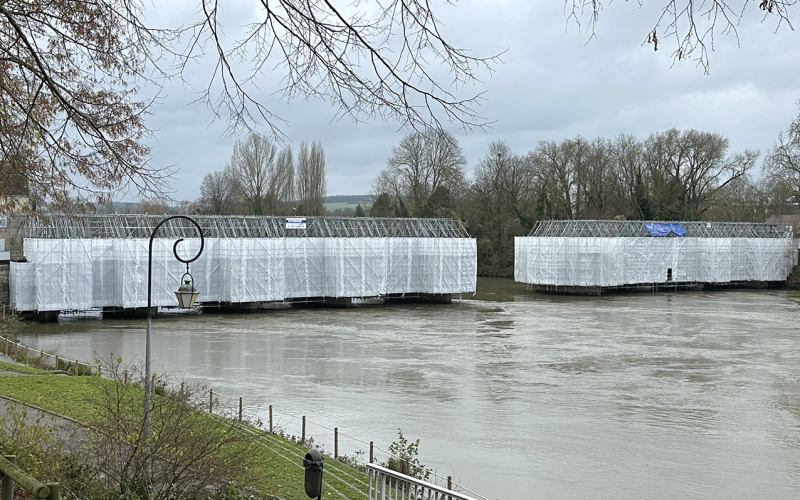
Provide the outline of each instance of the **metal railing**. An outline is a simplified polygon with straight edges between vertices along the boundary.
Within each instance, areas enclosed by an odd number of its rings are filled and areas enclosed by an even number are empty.
[[[60,496],[60,488],[58,483],[50,483],[44,484],[32,477],[16,466],[16,456],[0,457],[0,476],[2,479],[2,486],[0,490],[0,500],[13,500],[14,496],[14,487],[16,483],[35,498],[51,500],[59,500]]]
[[[368,500],[477,500],[477,498],[445,488],[392,470],[375,464],[367,464],[369,480]]]

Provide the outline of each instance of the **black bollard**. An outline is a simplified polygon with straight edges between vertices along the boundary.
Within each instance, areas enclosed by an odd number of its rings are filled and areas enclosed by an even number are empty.
[[[314,498],[321,499],[322,487],[323,461],[323,456],[317,449],[309,449],[303,460],[303,466],[305,470],[305,492],[309,498]]]

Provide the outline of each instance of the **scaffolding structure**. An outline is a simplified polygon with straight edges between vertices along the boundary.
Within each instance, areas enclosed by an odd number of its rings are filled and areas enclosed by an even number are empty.
[[[784,281],[797,263],[797,247],[790,226],[772,224],[684,222],[675,223],[631,221],[547,221],[536,224],[529,236],[515,238],[515,280],[540,288],[564,287],[568,290],[619,288],[652,285],[759,283]],[[655,224],[678,230],[654,237],[652,230]]]
[[[255,216],[193,216],[207,238],[239,238],[380,237],[445,238],[468,238],[469,235],[461,222],[453,219],[391,218],[354,218],[321,216],[305,217]],[[154,228],[165,216],[134,214],[94,215],[72,215],[54,214],[27,218],[24,225],[24,238],[70,239],[109,238],[149,238]],[[196,229],[188,221],[177,219],[159,229],[158,237],[171,238],[190,238],[196,236]],[[304,219],[305,227],[301,229],[288,227],[287,220]]]
[[[534,237],[651,237],[647,224],[664,224],[660,221],[606,220],[548,220],[537,222],[527,236]],[[791,238],[793,234],[792,225],[776,224],[684,221],[671,224],[679,224],[686,232],[682,237],[715,238]]]
[[[305,229],[292,229],[284,217],[197,217],[206,237],[203,253],[189,268],[204,304],[227,304],[332,298],[366,298],[426,294],[461,294],[475,291],[477,268],[475,240],[469,237],[460,222],[443,219],[386,219],[317,217],[305,219]],[[123,309],[147,307],[148,244],[152,229],[163,217],[128,215],[32,218],[28,221],[23,246],[27,262],[10,264],[10,293],[12,305],[17,311],[85,310],[98,307]],[[178,218],[161,227],[153,243],[152,306],[174,306],[174,290],[186,268],[171,254],[176,240],[182,238],[176,249],[180,255],[196,255],[200,244],[196,229]]]

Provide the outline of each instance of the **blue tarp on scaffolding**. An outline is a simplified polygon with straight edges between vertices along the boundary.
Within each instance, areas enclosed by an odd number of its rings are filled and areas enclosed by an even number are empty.
[[[668,223],[646,222],[644,224],[651,236],[667,236],[671,232],[681,236],[685,234],[686,230],[682,228],[681,223]]]

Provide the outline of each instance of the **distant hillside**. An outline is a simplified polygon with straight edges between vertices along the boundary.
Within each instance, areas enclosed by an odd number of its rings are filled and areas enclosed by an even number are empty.
[[[329,215],[351,217],[355,215],[356,208],[360,204],[365,211],[371,206],[372,201],[370,195],[339,195],[337,196],[331,196],[324,198],[324,206]]]
[[[352,216],[355,211],[356,207],[360,204],[364,210],[368,210],[372,203],[371,195],[338,195],[325,197],[323,203],[326,210],[332,215],[337,215]],[[135,202],[123,202],[114,201],[104,204],[98,204],[96,212],[109,214],[118,213],[122,214],[131,213],[143,213],[139,203]],[[167,207],[166,213],[174,214],[179,213],[186,213],[177,207]]]
[[[359,204],[371,204],[371,195],[338,195],[336,196],[329,196],[324,198],[323,203],[327,204],[330,203],[344,203],[356,205]]]

